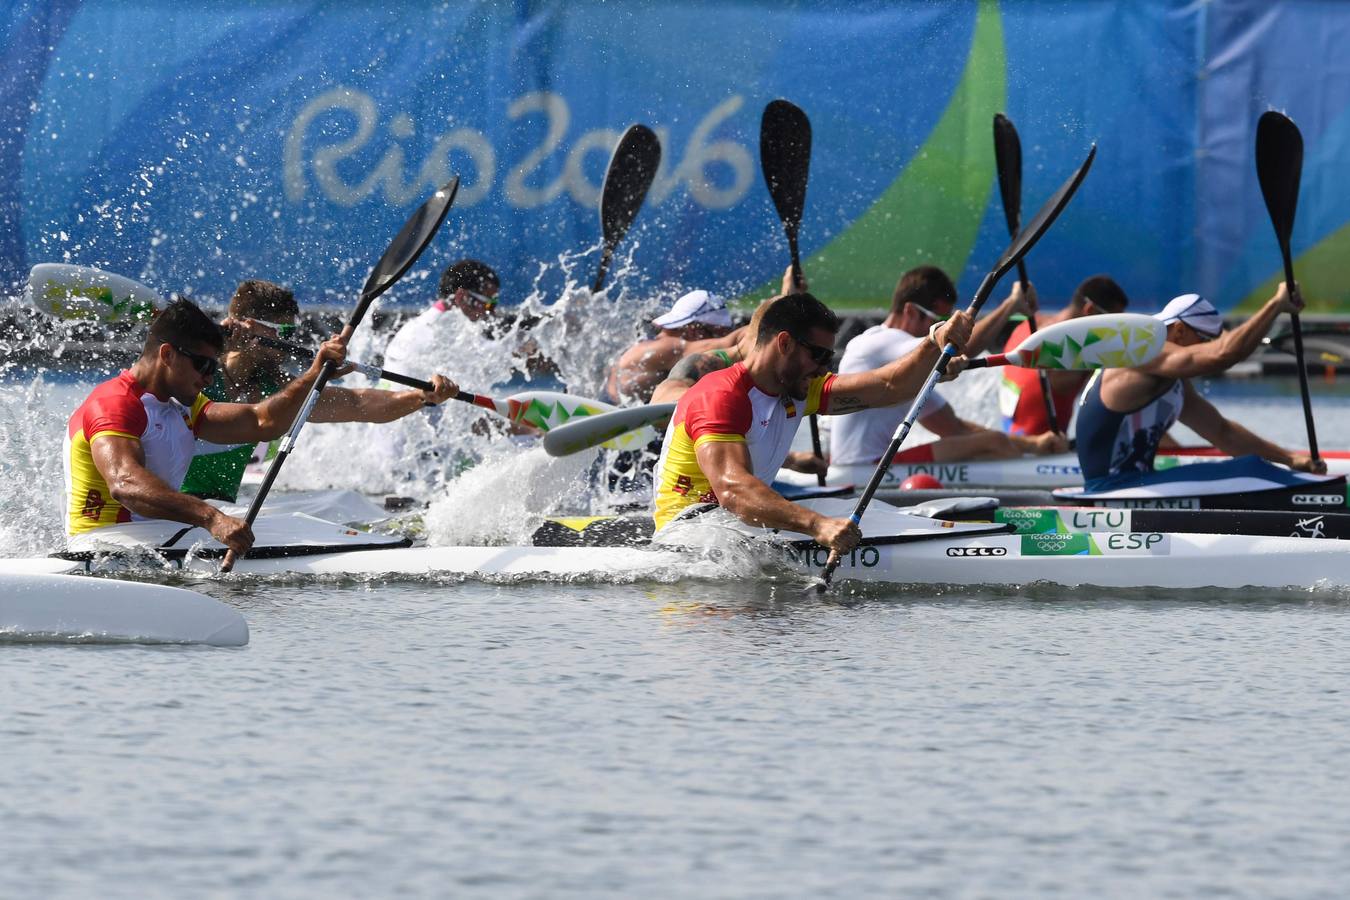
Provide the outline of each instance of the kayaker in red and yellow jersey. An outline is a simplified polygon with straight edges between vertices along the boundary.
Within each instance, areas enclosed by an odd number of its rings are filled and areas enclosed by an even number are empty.
[[[1050,432],[1051,428],[1038,369],[1007,366],[1003,368],[999,394],[999,403],[1004,431],[1012,435],[1032,436]],[[1128,297],[1118,284],[1108,276],[1100,274],[1085,279],[1075,290],[1068,306],[1054,314],[1033,314],[1038,329],[1083,316],[1104,313],[1123,313],[1128,306]],[[1091,373],[1075,371],[1052,371],[1047,374],[1054,405],[1056,419],[1061,431],[1067,428],[1073,413],[1073,405]],[[1023,322],[1014,329],[1004,347],[1004,353],[1013,350],[1030,335],[1030,322]]]
[[[828,371],[840,319],[809,292],[782,297],[767,308],[756,332],[754,345],[742,362],[703,377],[681,397],[666,434],[656,472],[655,521],[657,531],[709,504],[716,504],[749,525],[784,529],[810,535],[822,545],[844,553],[856,545],[862,534],[847,518],[830,518],[784,499],[768,485],[785,460],[797,427],[808,414],[843,414],[878,406],[893,405],[918,392],[947,341],[963,351],[971,334],[971,319],[965,312],[958,312],[948,321],[934,324],[928,339],[903,358],[870,372],[835,376]]]
[[[141,354],[131,368],[97,387],[70,418],[65,442],[66,528],[72,549],[98,543],[83,540],[152,520],[158,525],[166,521],[202,527],[225,546],[242,553],[251,547],[254,537],[246,523],[197,498],[179,492],[179,487],[191,461],[196,437],[222,445],[274,439],[286,432],[327,360],[341,365],[346,355],[346,338],[334,337],[322,345],[309,369],[266,400],[256,404],[212,402],[202,393],[218,370],[225,339],[219,326],[189,300],[178,300],[164,309],[152,323]]]

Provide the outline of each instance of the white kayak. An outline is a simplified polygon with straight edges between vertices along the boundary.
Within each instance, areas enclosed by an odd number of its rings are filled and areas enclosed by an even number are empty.
[[[895,463],[889,468],[880,485],[881,490],[897,490],[909,478],[915,475],[929,475],[948,488],[986,487],[1047,489],[1082,486],[1082,474],[1076,454],[1066,453],[1041,456],[1027,456],[1004,460],[935,462],[929,463]],[[866,485],[875,471],[875,464],[830,466],[826,481],[827,485]],[[1220,461],[1231,458],[1217,453],[1180,452],[1171,455],[1161,451],[1155,459],[1155,469],[1162,470],[1194,463]],[[1339,450],[1324,454],[1330,476],[1350,474],[1350,457]],[[792,484],[815,484],[815,477],[783,469],[777,478]]]
[[[1184,589],[1211,587],[1309,588],[1350,585],[1350,545],[1342,541],[1236,535],[1117,533],[951,535],[898,543],[865,542],[844,558],[836,579],[884,584],[1013,585],[1036,583]],[[494,580],[586,581],[591,582],[676,581],[688,578],[742,578],[756,574],[740,568],[723,569],[724,551],[646,548],[449,546],[397,548],[241,559],[234,573],[264,575],[457,577]],[[766,545],[757,553],[771,571],[778,560],[801,575],[817,574],[828,558],[823,548],[798,545]],[[216,570],[217,561],[191,557],[176,564],[208,575]],[[89,563],[52,561],[66,571],[80,571]]]
[[[0,574],[0,641],[132,642],[159,643],[200,643],[218,646],[242,646],[249,642],[249,629],[241,614],[215,599],[189,590],[161,585],[58,574]]]
[[[876,504],[864,519],[864,533],[872,536],[843,559],[839,579],[886,584],[1056,584],[1179,588],[1294,587],[1350,585],[1350,542],[1283,537],[1150,532],[1051,534],[1013,534],[1008,525],[936,520]],[[373,546],[367,534],[345,546],[332,540],[336,526],[297,515],[290,524],[317,532],[291,545],[266,546],[235,564],[235,573],[268,575],[453,577],[495,580],[676,581],[688,578],[733,579],[769,574],[815,575],[826,562],[826,551],[797,535],[733,534],[730,541],[712,542],[702,548],[676,547],[626,548],[592,547]],[[0,561],[0,568],[24,564],[71,572],[99,569],[100,559]],[[211,575],[219,560],[191,552],[175,555],[166,564]],[[851,500],[808,501],[826,515],[847,514]]]

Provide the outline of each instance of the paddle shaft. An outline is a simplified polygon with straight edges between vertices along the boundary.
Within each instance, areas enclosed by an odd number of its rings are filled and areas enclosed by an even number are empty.
[[[1311,406],[1310,394],[1300,318],[1298,312],[1291,312],[1290,316],[1302,403],[1308,437],[1310,455],[1315,464],[1320,458]],[[1291,255],[1287,240],[1281,240],[1281,248],[1287,289],[1291,292],[1297,291]]]
[[[804,283],[800,258],[798,237],[809,173],[812,133],[809,119],[800,108],[785,100],[774,100],[767,105],[762,116],[760,138],[761,170],[772,201],[779,216],[789,248],[793,290],[801,290]],[[813,456],[818,460],[824,460],[817,415],[813,414],[808,419]],[[826,474],[820,470],[817,474],[818,486],[825,486]]]
[[[947,366],[956,353],[956,347],[949,343],[942,350],[937,361],[902,421],[897,427],[887,448],[849,518],[856,525],[861,526],[861,521],[866,509],[890,468],[891,463],[913,426],[926,402],[946,370]],[[967,310],[972,318],[977,315],[994,286],[996,271],[986,275]],[[821,577],[824,583],[817,589],[823,591],[841,560],[841,555],[832,549]]]
[[[1292,296],[1297,296],[1290,244],[1298,200],[1303,154],[1303,141],[1300,131],[1293,121],[1280,112],[1269,110],[1258,119],[1255,151],[1258,180],[1282,257],[1286,288]],[[1294,340],[1299,382],[1311,457],[1315,464],[1320,459],[1313,420],[1299,314],[1291,311],[1291,324]]]
[[[457,193],[459,178],[455,176],[417,209],[400,230],[375,266],[362,289],[358,302],[351,314],[341,336],[344,341],[348,340],[362,320],[372,303],[402,277],[418,258],[439,229]],[[251,528],[283,464],[296,444],[298,436],[311,415],[321,393],[336,370],[333,360],[327,360],[273,459],[245,517],[245,524]],[[222,561],[220,571],[225,574],[232,569],[237,555],[230,549]]]

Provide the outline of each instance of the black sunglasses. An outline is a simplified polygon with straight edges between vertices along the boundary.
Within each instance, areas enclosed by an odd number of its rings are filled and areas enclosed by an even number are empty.
[[[818,365],[826,365],[830,364],[834,356],[834,352],[833,348],[825,347],[811,343],[793,335],[793,339],[801,346],[807,350],[812,360]]]
[[[191,366],[204,378],[211,379],[220,368],[220,363],[217,357],[194,353],[176,345],[170,344],[173,350],[187,358]]]

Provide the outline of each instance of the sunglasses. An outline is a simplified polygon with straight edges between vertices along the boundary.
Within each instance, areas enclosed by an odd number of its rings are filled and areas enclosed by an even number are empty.
[[[220,363],[217,357],[199,354],[187,350],[179,346],[170,344],[171,348],[179,354],[187,358],[191,366],[204,378],[211,379],[220,368]]]
[[[250,319],[260,324],[274,329],[280,338],[288,338],[296,332],[298,325],[294,323],[277,323],[255,318]]]
[[[808,342],[794,335],[793,338],[799,345],[807,350],[811,358],[818,366],[822,366],[830,364],[834,356],[834,352],[833,348],[825,347]]]
[[[493,308],[498,304],[498,299],[494,297],[489,297],[480,293],[465,288],[465,293],[474,300],[489,309]]]
[[[913,301],[908,301],[928,318],[936,322],[944,321],[951,317],[948,315],[940,315],[926,307]]]

